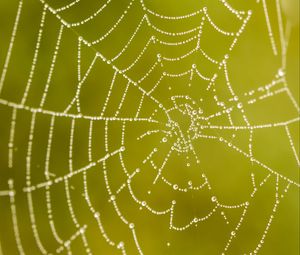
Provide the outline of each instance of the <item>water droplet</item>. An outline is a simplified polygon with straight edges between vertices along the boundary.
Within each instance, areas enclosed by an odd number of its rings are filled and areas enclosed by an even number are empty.
[[[238,103],[237,106],[240,110],[243,106],[242,103]]]
[[[281,69],[278,70],[278,75],[281,77],[283,77],[285,73],[283,73],[285,72]]]

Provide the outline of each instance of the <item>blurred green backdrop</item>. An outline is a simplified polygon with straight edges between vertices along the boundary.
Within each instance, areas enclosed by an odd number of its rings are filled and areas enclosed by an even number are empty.
[[[147,0],[139,1],[119,0],[104,1],[86,0],[75,1],[59,0],[1,0],[0,5],[0,62],[2,78],[0,88],[0,254],[123,254],[204,254],[299,254],[299,0],[237,1],[200,0],[172,1]],[[19,6],[20,13],[16,34],[11,37]],[[92,163],[117,150],[116,154],[94,165]],[[78,44],[79,38],[95,43],[91,45]],[[170,229],[170,225],[180,227],[189,226],[185,229]],[[159,215],[154,212],[168,210],[173,209]],[[157,183],[152,183],[161,170]],[[98,51],[104,56],[95,58]],[[128,226],[134,222],[134,231]],[[185,16],[200,10],[196,15]],[[172,126],[177,121],[179,129]],[[84,19],[84,24],[75,25]],[[80,66],[81,78],[77,75]],[[69,4],[69,8],[58,9]],[[46,181],[53,181],[47,187]]]

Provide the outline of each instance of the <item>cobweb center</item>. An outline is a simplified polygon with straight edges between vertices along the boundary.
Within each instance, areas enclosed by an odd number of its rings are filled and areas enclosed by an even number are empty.
[[[183,105],[183,107],[177,108],[170,112],[171,121],[166,125],[170,128],[172,136],[175,137],[176,141],[174,145],[178,151],[183,152],[187,152],[191,150],[191,141],[195,135],[199,132],[199,128],[197,127],[199,120],[199,116],[203,115],[202,114],[202,110],[200,108],[198,109],[187,104]]]

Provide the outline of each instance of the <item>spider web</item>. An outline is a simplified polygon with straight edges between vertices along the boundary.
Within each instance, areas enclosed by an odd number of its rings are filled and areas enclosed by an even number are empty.
[[[289,189],[299,189],[298,172],[299,162],[296,126],[299,122],[299,106],[286,82],[286,63],[289,29],[282,15],[279,0],[267,4],[266,0],[248,3],[248,10],[226,1],[204,1],[197,5],[197,10],[180,16],[172,7],[141,0],[122,1],[110,0],[104,2],[75,0],[64,5],[55,1],[20,0],[14,7],[15,18],[4,58],[0,82],[1,128],[1,192],[2,216],[0,254],[177,254],[200,254],[257,254],[264,245],[280,204]],[[243,38],[249,26],[259,30],[254,20],[264,18],[263,29],[272,73],[260,81],[261,75],[249,71],[252,78],[239,85],[236,75],[240,71],[231,63],[244,60],[237,54],[246,48],[235,49],[245,42]],[[253,240],[245,241],[251,220],[251,212],[256,207],[263,208],[260,232]],[[269,158],[270,151],[283,152],[289,163],[280,163],[282,159]],[[24,28],[34,39],[22,38],[18,32]],[[273,115],[279,102],[286,105],[286,110]],[[240,67],[252,70],[249,55]],[[33,49],[28,63],[21,58]],[[152,237],[147,232],[149,226],[156,229]],[[277,147],[273,137],[283,137]],[[166,9],[175,14],[165,16]],[[256,148],[264,144],[267,151]],[[28,20],[29,14],[33,16],[34,22]]]

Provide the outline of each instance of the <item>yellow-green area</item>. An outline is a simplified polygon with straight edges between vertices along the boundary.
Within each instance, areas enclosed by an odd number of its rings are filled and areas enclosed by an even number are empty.
[[[299,0],[184,0],[1,0],[0,7],[0,255],[29,254],[101,254],[200,255],[229,254],[299,255]]]

